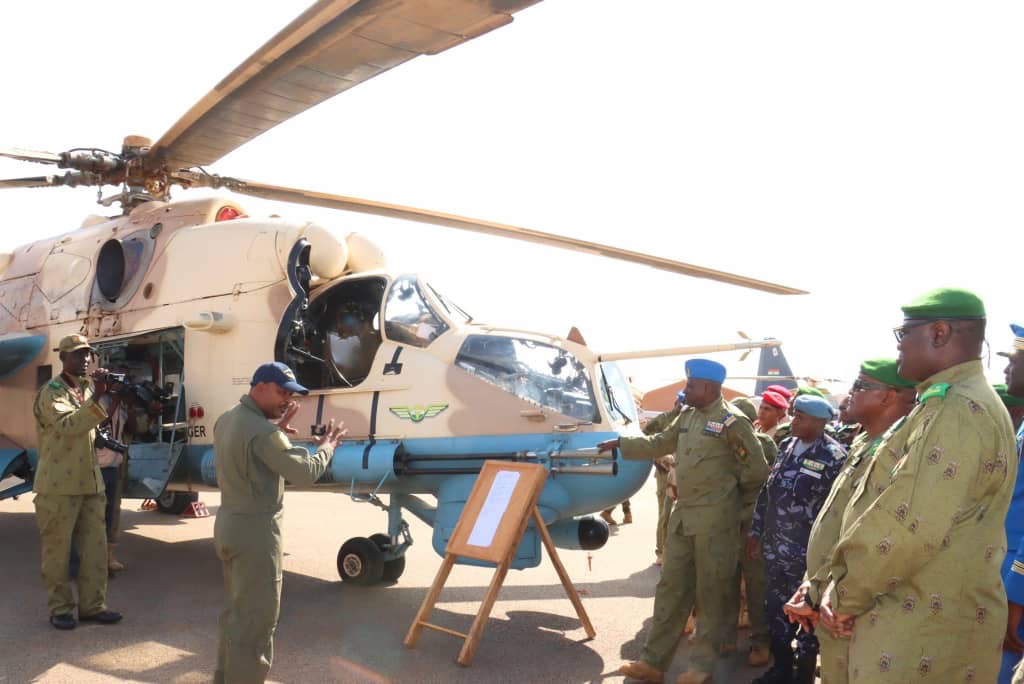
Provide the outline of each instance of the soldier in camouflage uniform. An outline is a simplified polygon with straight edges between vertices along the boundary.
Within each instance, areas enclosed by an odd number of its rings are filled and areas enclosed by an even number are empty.
[[[687,382],[685,402],[690,406],[662,434],[644,437],[624,437],[599,444],[601,451],[619,447],[625,459],[654,459],[675,448],[678,500],[670,520],[662,577],[656,588],[653,623],[640,660],[622,665],[620,673],[632,678],[660,683],[673,658],[690,609],[697,604],[701,625],[688,670],[679,676],[678,684],[703,684],[710,680],[715,644],[720,642],[729,621],[735,623],[736,614],[728,615],[731,588],[738,558],[741,500],[764,479],[767,468],[752,425],[742,413],[736,414],[720,395],[726,369],[716,362],[694,358],[686,362]]]
[[[33,483],[37,523],[39,527],[43,577],[47,590],[51,624],[58,629],[66,630],[75,628],[75,602],[69,582],[69,562],[72,542],[79,551],[80,563],[77,579],[79,599],[79,620],[112,624],[121,620],[121,614],[107,609],[105,602],[107,583],[107,543],[104,519],[106,501],[104,485],[94,450],[95,428],[108,417],[96,400],[106,392],[106,386],[98,379],[92,386],[87,378],[94,350],[83,335],[72,335],[61,339],[58,349],[63,372],[40,389],[34,405],[38,439],[38,464]]]
[[[845,463],[815,521],[807,544],[807,571],[803,583],[784,608],[787,615],[809,632],[817,620],[817,607],[830,580],[827,573],[831,565],[832,552],[838,540],[843,514],[856,486],[879,445],[890,430],[894,431],[914,406],[916,395],[914,383],[898,376],[896,359],[874,359],[861,363],[858,377],[851,387],[849,415],[852,420],[860,423],[864,429],[855,439]],[[834,638],[827,629],[816,629],[815,634],[820,646],[822,680],[828,684],[847,684],[848,640]]]
[[[324,435],[314,438],[318,450],[310,455],[305,448],[292,446],[286,434],[296,432],[287,424],[298,408],[292,397],[294,393],[307,394],[309,390],[297,383],[291,369],[283,363],[270,363],[260,366],[253,375],[250,392],[242,397],[239,405],[222,415],[214,426],[214,448],[217,482],[221,492],[221,506],[215,522],[214,539],[217,554],[222,562],[226,597],[221,617],[217,667],[214,677],[215,684],[263,682],[272,664],[274,635],[279,613],[282,572],[281,520],[284,483],[309,486],[324,473],[344,430],[331,419]],[[280,419],[276,424],[268,421],[272,418]]]
[[[755,681],[759,684],[813,684],[818,645],[813,634],[805,632],[796,635],[796,628],[784,613],[783,606],[801,583],[806,570],[806,545],[814,520],[845,460],[846,452],[836,441],[824,433],[825,424],[834,416],[833,408],[824,398],[807,394],[796,397],[793,404],[792,436],[783,442],[779,455],[757,500],[747,544],[747,555],[752,558],[764,556],[768,581],[765,600],[774,666]],[[791,643],[795,636],[797,640],[797,678],[793,678],[794,658]]]
[[[729,615],[740,613],[741,582],[746,589],[746,600],[750,631],[750,650],[747,662],[753,667],[763,667],[770,662],[770,638],[764,603],[766,578],[763,558],[748,558],[745,552],[747,538],[752,522],[754,508],[760,490],[751,489],[743,502],[741,517],[739,559],[734,579],[735,590],[729,594],[730,606]],[[755,435],[759,441],[768,464],[773,464],[778,454],[774,439],[756,429],[757,411],[749,397],[740,397],[730,402],[755,424]],[[734,627],[726,634],[723,644],[725,654],[734,651],[736,642],[735,623],[729,623]]]
[[[791,395],[788,390],[780,386],[778,389],[785,390],[785,394],[769,388],[762,393],[760,404],[757,410],[757,418],[755,425],[759,432],[767,435],[775,440],[776,446],[782,439],[776,439],[776,434],[778,430],[785,428],[785,434],[788,434],[788,412]]]
[[[662,566],[664,545],[668,529],[668,525],[676,495],[674,483],[674,458],[670,453],[654,461],[656,485],[656,495],[658,503],[658,516],[656,530],[656,565]],[[657,416],[646,423],[643,428],[643,432],[648,435],[653,435],[664,431],[676,418],[685,407],[684,399],[686,394],[681,390],[677,393],[676,404],[672,409]]]
[[[905,321],[897,330],[900,376],[918,382],[919,403],[899,428],[877,449],[847,508],[830,570],[832,582],[821,600],[821,625],[850,640],[848,675],[852,683],[903,684],[910,681],[995,682],[1007,619],[1006,597],[999,568],[1007,546],[1004,524],[1017,470],[1011,421],[984,376],[980,358],[984,339],[984,306],[978,297],[964,290],[944,289],[930,292],[904,307]]]
[[[835,439],[849,451],[854,439],[863,431],[861,427],[849,412],[852,399],[852,395],[848,394],[840,401],[838,408],[838,417],[835,423],[831,426],[833,430],[832,435]]]

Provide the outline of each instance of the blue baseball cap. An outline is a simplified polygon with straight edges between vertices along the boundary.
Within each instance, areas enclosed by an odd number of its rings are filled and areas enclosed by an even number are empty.
[[[259,366],[254,373],[250,385],[254,386],[259,383],[264,382],[272,382],[289,391],[300,394],[305,395],[309,393],[308,389],[297,382],[294,373],[286,364],[279,362],[271,362]]]
[[[688,379],[702,379],[711,381],[720,384],[724,382],[726,375],[726,369],[721,363],[706,359],[691,359],[686,361],[685,366],[685,371]]]
[[[794,400],[793,407],[794,411],[801,412],[811,417],[829,420],[833,418],[835,414],[833,407],[825,398],[811,394],[804,394],[799,396]]]

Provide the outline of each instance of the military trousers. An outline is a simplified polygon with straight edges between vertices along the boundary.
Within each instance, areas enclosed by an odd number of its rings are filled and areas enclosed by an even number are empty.
[[[739,528],[727,529],[704,534],[685,534],[678,510],[666,538],[662,574],[656,588],[652,625],[643,650],[642,660],[663,671],[669,668],[682,635],[686,621],[693,607],[697,606],[700,624],[698,637],[693,647],[690,668],[710,672],[717,656],[714,649],[714,636],[722,634],[726,620],[735,621],[736,615],[729,616],[726,596],[736,568]]]
[[[824,684],[848,684],[849,680],[848,670],[849,662],[849,652],[850,638],[834,638],[829,631],[820,625],[814,632],[819,644],[820,652],[821,679]]]
[[[221,616],[217,666],[214,677],[215,684],[247,684],[264,682],[273,660],[273,638],[279,615],[282,580],[282,551],[279,513],[230,513],[221,509],[215,523],[215,547],[223,568],[225,599]]]
[[[767,585],[765,593],[765,608],[772,642],[789,648],[793,638],[797,639],[797,654],[801,659],[817,657],[819,651],[818,640],[814,634],[801,631],[797,635],[797,625],[790,622],[783,610],[785,604],[801,585],[806,569],[806,549],[790,545],[789,550],[792,555],[778,553],[779,549],[784,547],[783,543],[773,544],[770,539],[762,538],[762,554],[765,558]]]
[[[745,551],[747,536],[750,526],[750,521],[745,521],[741,527],[740,541],[738,549],[739,559],[728,597],[730,614],[738,617],[740,610],[740,593],[741,579],[745,582],[747,603],[750,626],[750,640],[751,646],[768,647],[770,639],[765,607],[766,576],[765,563],[761,557],[755,560],[747,559]],[[732,645],[736,644],[736,620],[732,620],[721,640],[721,644]]]
[[[91,615],[106,610],[105,597],[107,585],[107,541],[104,518],[106,498],[103,493],[84,495],[67,495],[37,493],[34,501],[37,523],[40,533],[41,561],[42,576],[48,593],[48,607],[51,615],[73,614],[76,604],[69,577],[69,560],[73,542],[80,558],[80,565],[77,578],[79,602],[79,615]]]
[[[656,531],[656,554],[662,555],[664,551],[665,541],[667,535],[669,523],[674,503],[673,499],[669,498],[667,493],[668,477],[668,473],[662,473],[657,469],[655,469],[656,489],[656,493],[658,505],[658,515]]]

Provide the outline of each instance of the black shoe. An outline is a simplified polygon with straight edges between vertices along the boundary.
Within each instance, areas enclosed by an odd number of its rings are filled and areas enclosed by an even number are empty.
[[[73,615],[69,614],[59,614],[57,615],[51,615],[49,619],[51,625],[55,628],[61,630],[70,630],[76,627],[77,623]]]
[[[78,619],[82,622],[96,622],[104,624],[113,624],[119,622],[123,617],[121,613],[114,611],[104,610],[92,615],[80,615]]]

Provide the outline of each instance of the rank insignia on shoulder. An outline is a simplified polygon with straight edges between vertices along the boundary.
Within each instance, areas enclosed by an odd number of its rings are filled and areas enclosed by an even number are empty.
[[[704,432],[715,435],[717,436],[721,434],[725,427],[722,422],[712,421],[708,421],[704,427]]]
[[[949,383],[935,383],[920,395],[920,402],[923,403],[932,398],[937,397],[944,398],[951,386]]]
[[[729,427],[736,422],[736,418],[733,414],[729,413],[723,418],[722,423],[724,427]]]
[[[61,387],[61,383],[57,380],[52,380],[52,381],[48,383],[48,386],[53,389],[60,389]]]

